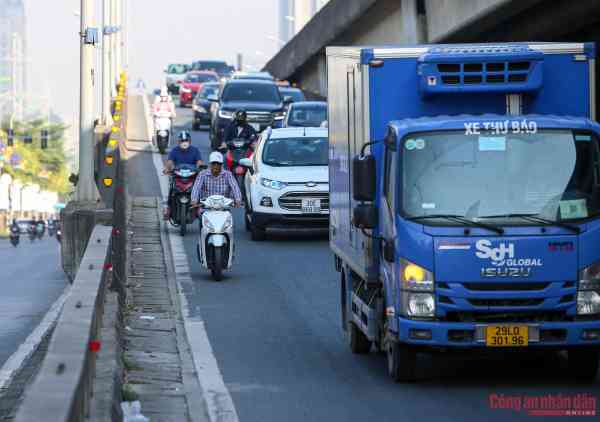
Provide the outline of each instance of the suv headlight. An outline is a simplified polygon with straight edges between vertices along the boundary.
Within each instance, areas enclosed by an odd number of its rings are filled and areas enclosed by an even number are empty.
[[[263,186],[271,189],[280,190],[284,188],[288,185],[287,183],[269,179],[265,178],[261,178],[260,181]]]
[[[584,269],[580,273],[577,297],[577,315],[591,315],[600,313],[600,263],[596,263]]]
[[[401,294],[401,313],[407,317],[422,318],[431,318],[435,316],[434,276],[433,273],[423,268],[418,265],[404,259],[400,259],[400,274],[399,274]]]
[[[233,115],[234,113],[229,111],[219,110],[219,112],[218,114],[220,118],[227,119],[233,119]]]
[[[274,112],[273,115],[274,120],[281,120],[285,118],[285,112],[283,111],[277,111],[279,112]]]

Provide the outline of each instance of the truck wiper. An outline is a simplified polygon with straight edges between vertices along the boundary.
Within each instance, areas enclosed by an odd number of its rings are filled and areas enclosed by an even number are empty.
[[[572,231],[578,234],[581,233],[581,228],[578,226],[563,222],[544,218],[535,213],[510,213],[508,214],[491,215],[478,217],[482,219],[501,218],[522,218],[522,219],[534,222],[541,223],[548,225],[553,225],[564,228],[568,230]]]
[[[433,219],[437,218],[450,220],[459,222],[463,224],[467,224],[473,227],[477,227],[489,230],[497,233],[498,234],[504,234],[504,229],[493,225],[483,223],[466,218],[465,216],[452,214],[432,214],[428,215],[418,216],[407,218],[407,220],[412,221],[422,220],[427,219]]]

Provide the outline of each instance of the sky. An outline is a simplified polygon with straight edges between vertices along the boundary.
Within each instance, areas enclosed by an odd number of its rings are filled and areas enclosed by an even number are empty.
[[[277,42],[268,38],[277,35],[277,0],[123,0],[129,2],[129,40],[128,63],[131,82],[135,85],[138,79],[144,80],[148,88],[159,88],[163,79],[163,70],[170,62],[190,62],[202,59],[223,59],[234,65],[237,52],[243,52],[245,63],[261,67],[278,49]],[[26,8],[29,68],[28,73],[30,91],[33,99],[50,94],[53,111],[70,122],[78,111],[79,73],[79,24],[77,14],[81,0],[24,0]],[[101,26],[101,0],[94,0],[97,4],[97,27]],[[98,73],[97,84],[100,89],[101,74]],[[98,62],[102,52],[98,49]]]

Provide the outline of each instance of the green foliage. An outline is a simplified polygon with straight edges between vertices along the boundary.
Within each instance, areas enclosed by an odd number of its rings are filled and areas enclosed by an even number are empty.
[[[37,184],[43,189],[65,195],[72,189],[68,181],[69,174],[67,166],[67,158],[64,152],[64,137],[66,126],[59,124],[46,125],[46,121],[37,119],[27,122],[16,122],[14,126],[15,130],[15,145],[5,153],[5,165],[4,170],[14,178],[24,183],[32,183]],[[41,150],[40,134],[40,129],[48,129],[49,135],[48,149]],[[10,155],[15,152],[21,156],[21,164],[16,168],[11,167],[9,161]],[[6,145],[6,130],[9,124],[5,122],[0,129],[0,136]],[[33,134],[33,143],[26,145],[22,140],[26,133]]]

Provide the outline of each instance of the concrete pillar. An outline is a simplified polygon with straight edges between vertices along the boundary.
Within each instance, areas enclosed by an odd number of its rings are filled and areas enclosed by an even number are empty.
[[[401,0],[402,25],[403,31],[402,37],[405,44],[419,44],[419,28],[417,6],[417,0]]]

